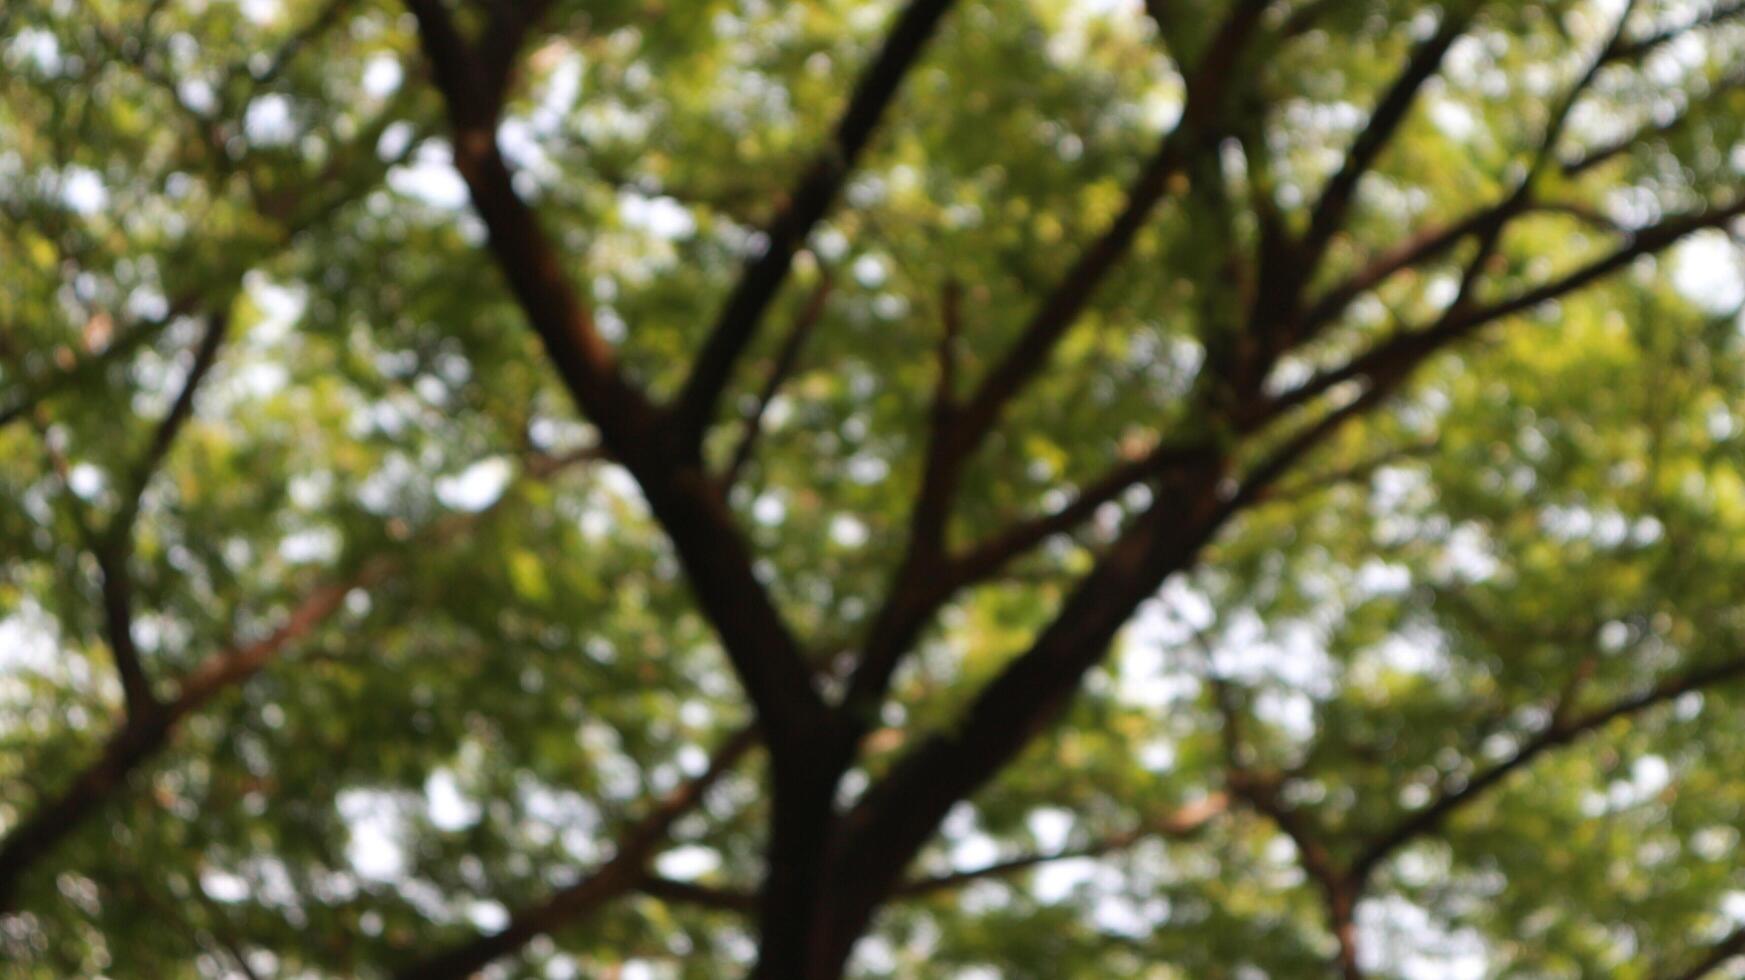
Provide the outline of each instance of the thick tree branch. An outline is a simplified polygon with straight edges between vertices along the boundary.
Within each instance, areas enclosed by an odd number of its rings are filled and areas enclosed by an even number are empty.
[[[1613,141],[1590,148],[1580,155],[1561,163],[1561,170],[1566,177],[1578,177],[1633,150],[1650,140],[1672,135],[1692,123],[1705,103],[1745,87],[1745,72],[1735,72],[1716,81],[1709,90],[1671,118],[1646,124]]]
[[[852,676],[843,703],[850,718],[869,719],[906,653],[930,616],[956,592],[994,577],[1009,564],[1057,534],[1070,533],[1092,517],[1099,508],[1146,481],[1164,477],[1172,471],[1210,463],[1216,454],[1208,447],[1162,445],[1138,459],[1122,462],[1080,489],[1071,501],[1054,511],[1015,522],[957,554],[934,552],[924,557],[914,552],[895,576],[892,596],[869,631],[865,651]]]
[[[356,0],[328,0],[310,19],[286,38],[258,72],[246,72],[258,87],[264,87],[279,78],[310,45],[335,26]],[[245,64],[232,68],[232,74],[240,75],[246,71]]]
[[[1360,269],[1321,295],[1299,319],[1295,339],[1300,344],[1313,339],[1323,328],[1337,319],[1357,299],[1403,271],[1416,268],[1448,252],[1469,236],[1479,233],[1505,217],[1511,199],[1505,200],[1475,212],[1450,224],[1421,231],[1376,255]]]
[[[222,308],[208,317],[206,327],[197,346],[187,375],[174,401],[156,427],[146,448],[134,465],[121,491],[121,502],[105,533],[111,545],[119,546],[132,533],[145,491],[185,425],[191,417],[198,388],[216,362],[218,353],[229,327],[230,313]]]
[[[958,587],[986,580],[1006,565],[1056,535],[1070,533],[1092,517],[1098,509],[1149,479],[1160,477],[1175,468],[1208,462],[1214,455],[1209,447],[1174,446],[1165,444],[1138,458],[1122,462],[1079,489],[1070,502],[1051,512],[1017,521],[949,559],[946,580]]]
[[[744,420],[740,441],[729,457],[729,463],[719,480],[724,491],[731,489],[743,468],[750,458],[761,433],[762,421],[781,386],[793,372],[805,343],[824,314],[831,289],[831,277],[825,274],[792,324],[777,353],[763,387],[759,392],[753,407]]]
[[[1668,975],[1667,980],[1703,980],[1735,958],[1745,955],[1745,926],[1731,932],[1715,943],[1702,953],[1699,959],[1688,968],[1676,974]]]
[[[1177,129],[1164,139],[1129,188],[1125,206],[1109,227],[1085,249],[1026,324],[1015,343],[962,404],[954,421],[951,443],[954,459],[965,449],[979,444],[983,435],[995,425],[1004,407],[1021,392],[1042,368],[1048,357],[1090,302],[1098,285],[1109,275],[1132,246],[1151,214],[1168,193],[1170,176],[1179,170],[1183,157],[1183,132]]]
[[[508,955],[538,936],[579,921],[613,899],[647,885],[646,866],[667,838],[673,824],[700,804],[709,789],[758,743],[757,729],[748,726],[733,735],[713,753],[705,770],[656,802],[649,811],[618,838],[611,859],[538,904],[514,912],[503,929],[418,961],[394,974],[404,980],[464,980],[502,956]]]
[[[1141,826],[1097,839],[1087,844],[1009,858],[974,868],[911,879],[894,889],[893,899],[913,899],[959,888],[980,880],[1008,878],[1047,864],[1069,860],[1101,858],[1129,848],[1147,839],[1185,840],[1195,836],[1213,820],[1229,811],[1229,797],[1218,791]],[[757,905],[757,896],[748,891],[714,887],[648,874],[637,887],[646,894],[670,902],[739,913],[751,912]]]
[[[495,138],[499,108],[481,58],[456,29],[440,0],[407,0],[419,23],[421,40],[447,104],[454,134],[455,163],[489,232],[490,247],[513,292],[575,402],[600,431],[605,450],[635,475],[654,513],[676,547],[700,605],[721,636],[726,653],[757,710],[778,767],[816,764],[817,735],[829,730],[829,710],[820,697],[798,645],[754,574],[748,549],[715,484],[687,454],[674,455],[654,406],[622,375],[613,349],[597,330],[591,314],[573,290],[535,215],[513,188],[512,176]]]
[[[159,422],[144,452],[119,489],[120,505],[102,533],[87,532],[87,544],[98,564],[106,635],[114,655],[130,717],[150,713],[160,708],[134,642],[132,625],[131,538],[143,493],[192,411],[196,390],[214,363],[228,326],[228,310],[218,309],[207,314],[207,327],[195,351],[192,367],[166,416]],[[42,402],[151,342],[202,303],[191,291],[175,297],[162,317],[139,323],[98,353],[87,355],[65,371],[21,382],[22,395],[0,412],[0,426],[34,412]],[[280,226],[278,240],[282,246],[361,192],[362,186],[350,186],[328,197],[307,213]],[[380,120],[360,137],[373,149],[380,126],[386,123]],[[384,168],[379,168],[371,173],[372,181]],[[228,292],[220,305],[229,302]]]
[[[962,313],[962,285],[957,279],[951,278],[946,281],[941,294],[941,331],[935,354],[937,372],[931,424],[936,429],[944,428],[957,408],[957,382],[963,334]]]
[[[758,895],[752,890],[718,887],[669,878],[655,874],[648,874],[637,884],[637,891],[673,905],[684,905],[739,914],[755,913],[759,906]]]
[[[553,0],[490,0],[491,19],[477,46],[479,78],[486,87],[478,96],[487,104],[500,106],[507,97],[516,61],[528,32],[541,21],[552,6]]]
[[[1717,3],[1706,11],[1681,24],[1617,44],[1608,56],[1608,61],[1639,61],[1648,54],[1692,32],[1697,31],[1745,16],[1745,2]]]
[[[272,634],[256,642],[212,654],[185,677],[176,696],[150,712],[131,713],[105,744],[96,760],[73,777],[67,788],[19,822],[0,842],[0,911],[11,910],[22,875],[94,814],[137,768],[166,746],[180,722],[224,690],[252,676],[290,644],[313,630],[337,610],[349,589],[377,578],[386,571],[367,567],[357,578],[315,590]]]
[[[1122,212],[1083,251],[1024,326],[1017,341],[968,397],[937,400],[927,455],[910,522],[909,541],[888,596],[873,621],[843,701],[850,724],[867,724],[903,657],[934,612],[964,583],[963,570],[996,569],[1024,546],[1029,534],[1054,534],[1046,525],[1020,530],[1014,540],[972,555],[973,564],[960,569],[957,583],[939,573],[946,550],[945,527],[964,465],[998,420],[1006,405],[1032,382],[1056,346],[1088,306],[1098,286],[1129,251],[1150,216],[1170,192],[1170,179],[1211,128],[1239,62],[1268,4],[1265,0],[1241,0],[1219,29],[1201,62],[1189,76],[1189,93],[1182,123],[1164,137],[1130,186]],[[1089,511],[1090,498],[1081,498]]]
[[[632,459],[648,431],[654,415],[644,396],[622,377],[613,348],[599,333],[591,314],[570,285],[559,260],[533,214],[513,187],[512,176],[495,136],[502,92],[485,63],[458,31],[440,0],[407,0],[419,23],[419,37],[446,102],[453,131],[454,163],[469,188],[473,204],[488,229],[491,251],[569,390],[600,429],[605,442],[620,458]],[[494,45],[507,46],[510,28],[500,27],[493,30]],[[517,16],[514,21],[524,30],[530,22]]]
[[[1127,831],[1115,833],[1083,845],[1048,852],[1023,855],[978,867],[910,880],[897,888],[893,896],[901,898],[914,898],[954,889],[978,881],[993,878],[1007,878],[1042,865],[1067,860],[1100,858],[1130,848],[1147,839],[1183,840],[1194,836],[1213,820],[1229,810],[1229,797],[1223,792],[1214,792],[1201,799]]]
[[[1326,843],[1325,835],[1304,812],[1279,799],[1277,783],[1256,777],[1243,770],[1233,769],[1230,774],[1233,793],[1271,821],[1294,845],[1300,866],[1321,891],[1329,926],[1339,944],[1336,966],[1344,980],[1361,980],[1355,922],[1355,909],[1362,885],[1361,880],[1340,867]]]
[[[1045,364],[1051,353],[1090,303],[1098,287],[1127,254],[1158,205],[1171,193],[1171,177],[1179,172],[1192,153],[1202,150],[1237,73],[1234,68],[1247,48],[1267,4],[1261,0],[1242,0],[1223,24],[1198,66],[1189,75],[1188,100],[1181,123],[1163,138],[1128,189],[1123,209],[1104,231],[1083,250],[1022,329],[1017,340],[963,404],[954,421],[949,459],[962,459],[993,428],[1006,405],[1024,389]]]
[[[1572,743],[1616,720],[1633,715],[1688,694],[1745,678],[1745,657],[1732,658],[1663,680],[1645,691],[1551,725],[1522,744],[1512,755],[1475,775],[1457,789],[1450,790],[1366,844],[1351,868],[1354,876],[1365,879],[1377,865],[1406,844],[1439,828],[1447,819],[1547,751]]]
[[[1568,213],[1610,232],[1623,231],[1615,223],[1576,205],[1561,202],[1522,200],[1517,192],[1451,223],[1425,229],[1378,253],[1360,268],[1320,295],[1298,319],[1295,340],[1299,345],[1309,342],[1346,311],[1354,301],[1406,270],[1422,268],[1425,264],[1448,253],[1468,237],[1483,234],[1514,215],[1533,212]]]
[[[1256,305],[1256,319],[1281,316],[1293,321],[1282,346],[1308,343],[1355,299],[1398,272],[1441,254],[1471,234],[1479,239],[1476,255],[1467,264],[1453,306],[1460,309],[1467,303],[1485,265],[1512,219],[1533,207],[1532,189],[1535,178],[1550,162],[1572,111],[1617,47],[1636,0],[1627,0],[1610,38],[1553,110],[1530,163],[1503,200],[1441,231],[1415,237],[1385,253],[1354,276],[1327,292],[1300,320],[1293,316],[1294,297],[1320,262],[1332,234],[1337,232],[1355,185],[1340,189],[1340,178],[1350,168],[1367,169],[1380,147],[1365,147],[1364,141],[1379,120],[1388,125],[1380,138],[1385,143],[1402,119],[1406,109],[1428,76],[1415,77],[1426,68],[1417,61],[1432,53],[1436,63],[1427,67],[1433,74],[1447,50],[1447,43],[1436,52],[1437,37],[1425,42],[1366,130],[1316,208],[1318,218],[1330,195],[1342,194],[1347,200],[1331,202],[1335,223],[1317,246],[1313,222],[1301,250],[1315,249],[1290,264],[1302,278],[1291,282],[1286,307],[1275,301]],[[1464,12],[1446,16],[1442,27],[1455,31],[1448,43],[1464,32],[1477,8],[1475,4]],[[1366,164],[1353,159],[1360,154],[1369,157]],[[1401,86],[1411,86],[1411,92],[1402,92]]]
[[[1624,245],[1549,282],[1522,291],[1511,297],[1444,317],[1435,327],[1398,334],[1339,366],[1319,374],[1272,400],[1261,415],[1269,420],[1304,403],[1347,381],[1376,377],[1417,364],[1457,341],[1492,323],[1568,295],[1620,271],[1642,256],[1657,254],[1696,231],[1721,227],[1745,213],[1745,198],[1725,205],[1677,214],[1638,231]]]
[[[860,78],[828,146],[806,171],[784,207],[765,232],[760,253],[749,262],[706,339],[674,406],[675,431],[682,452],[697,453],[737,362],[757,332],[760,320],[788,275],[794,256],[829,208],[863,152],[900,85],[953,0],[911,0],[898,17],[878,55]]]
[[[214,654],[184,678],[169,701],[155,704],[141,668],[123,667],[123,687],[130,709],[95,761],[74,775],[66,789],[23,818],[0,841],[0,912],[12,907],[22,875],[50,852],[53,846],[81,825],[122,785],[129,775],[167,743],[179,721],[230,685],[245,679],[332,613],[351,584],[337,590],[319,589],[291,614],[285,626],[267,639]],[[101,351],[84,357],[66,371],[24,381],[19,399],[0,410],[0,425],[33,415],[44,401],[155,340],[175,322],[207,305],[196,293],[174,291],[163,317],[139,323]],[[198,348],[192,369],[168,414],[159,425],[123,492],[123,511],[111,520],[109,533],[124,544],[139,506],[138,497],[189,416],[196,389],[213,364],[227,325],[227,310],[207,310],[208,328]],[[280,249],[374,184],[393,161],[378,161],[374,151],[381,129],[393,120],[384,116],[360,133],[358,145],[366,148],[372,165],[358,182],[337,182],[338,173],[324,176],[322,187],[338,183],[336,193],[310,194],[318,204],[277,226],[271,245]],[[120,657],[137,666],[131,627],[131,599],[123,555],[103,566],[105,619],[112,645],[128,651]],[[88,528],[87,543],[94,551],[105,551],[103,536]],[[377,574],[368,564],[357,584]]]
[[[1403,384],[1410,372],[1402,370],[1377,379],[1358,395],[1288,438],[1253,465],[1242,479],[1237,490],[1224,505],[1226,513],[1235,513],[1263,499],[1272,487],[1305,457],[1347,423],[1375,408]]]
[[[841,846],[849,880],[863,883],[866,911],[891,889],[891,867],[904,864],[932,832],[949,807],[975,790],[1059,711],[1086,671],[1097,662],[1122,623],[1168,573],[1185,566],[1218,527],[1343,422],[1369,410],[1399,384],[1419,360],[1407,360],[1368,375],[1372,383],[1364,393],[1288,441],[1264,461],[1229,499],[1219,500],[1215,468],[1197,480],[1185,475],[1172,495],[1167,487],[1152,510],[1135,522],[1067,600],[1059,615],[1032,646],[986,687],[954,730],[928,739],[867,794],[847,818]],[[1468,315],[1456,306],[1438,327],[1491,319],[1583,286],[1628,260],[1613,256],[1532,293]],[[1687,228],[1677,222],[1641,234],[1632,247],[1644,252],[1674,242]],[[1722,219],[1705,212],[1700,222],[1710,225]],[[850,918],[862,910],[848,908]]]
[[[180,679],[175,695],[147,714],[128,714],[105,744],[96,760],[73,776],[67,788],[34,811],[0,839],[0,911],[11,910],[22,875],[49,854],[53,847],[95,814],[132,773],[168,744],[181,722],[226,691],[244,683],[333,616],[353,589],[366,589],[390,577],[400,566],[400,557],[381,555],[365,561],[355,572],[316,587],[304,597],[272,632],[253,642],[235,643],[204,658]],[[423,537],[426,546],[437,545],[469,530],[510,499],[507,493],[488,509],[436,522]],[[541,470],[529,469],[530,478],[545,478],[561,468],[554,465]]]
[[[927,416],[922,478],[909,520],[907,553],[897,576],[899,582],[939,560],[945,547],[945,530],[961,462],[952,456],[955,449],[952,437],[961,408],[957,388],[962,333],[961,286],[954,280],[947,280],[941,295],[941,332],[935,351],[937,370],[932,398]]]
[[[126,716],[130,718],[149,716],[158,710],[159,704],[133,637],[132,586],[131,576],[127,569],[128,553],[124,550],[117,552],[101,547],[95,553],[98,570],[104,619],[104,630],[122,689]]]
[[[160,712],[139,723],[124,724],[105,744],[98,759],[79,772],[66,789],[15,824],[0,841],[0,913],[16,911],[17,892],[25,873],[74,830],[98,807],[143,760],[158,750],[166,741],[169,733],[164,721],[167,713]]]
[[[226,313],[212,318],[196,352],[191,369],[165,417],[154,427],[151,439],[117,491],[121,502],[100,532],[82,512],[75,513],[86,546],[97,567],[105,635],[122,688],[128,721],[141,721],[161,708],[133,636],[132,579],[128,566],[132,553],[132,537],[141,497],[192,410],[194,392],[214,362],[227,320]],[[66,461],[46,440],[51,461],[64,482],[67,478]]]
[[[1434,33],[1418,45],[1397,77],[1391,83],[1346,154],[1340,168],[1328,182],[1313,207],[1305,234],[1293,251],[1296,280],[1289,292],[1293,295],[1317,270],[1334,236],[1343,227],[1361,181],[1396,135],[1426,83],[1437,74],[1450,47],[1463,35],[1473,19],[1477,4],[1463,2],[1445,11]]]
[[[300,193],[286,196],[299,201],[313,200],[313,205],[280,224],[271,251],[285,247],[378,182],[390,167],[398,163],[417,146],[418,140],[409,140],[400,158],[381,160],[375,151],[382,132],[398,118],[398,113],[385,110],[360,132],[347,153],[336,153],[331,166]],[[0,399],[0,428],[27,416],[41,403],[68,390],[157,339],[181,318],[199,313],[208,307],[197,292],[174,290],[163,316],[134,323],[103,349],[80,357],[71,367],[19,379],[9,384],[11,399]],[[361,157],[370,161],[358,181],[345,183],[342,163]],[[337,186],[337,192],[321,193],[327,188]]]
[[[158,471],[184,425],[191,418],[196,390],[214,364],[229,323],[228,310],[211,315],[188,373],[176,398],[153,432],[150,441],[120,490],[120,505],[93,549],[99,571],[107,636],[121,680],[129,719],[146,716],[160,708],[133,637],[131,556],[133,552],[132,539],[143,496],[154,474]]]
[[[847,819],[844,848],[849,880],[865,883],[863,901],[874,904],[890,887],[891,867],[901,867],[932,832],[951,805],[970,794],[1023,747],[1060,710],[1086,672],[1099,660],[1121,625],[1169,573],[1186,565],[1235,508],[1217,497],[1221,467],[1209,464],[1162,487],[1153,508],[1133,523],[1068,599],[1053,623],[980,694],[953,731],[929,739],[899,763],[889,776],[867,793]],[[971,400],[960,422],[972,436],[985,428],[1000,405],[1038,367],[1059,325],[1039,318],[1013,353]],[[1386,392],[1379,384],[1373,394],[1311,429],[1248,485],[1251,491],[1267,484],[1345,418],[1367,409]]]
[[[1356,462],[1327,471],[1308,475],[1285,486],[1276,486],[1271,490],[1256,494],[1256,502],[1272,503],[1301,501],[1317,493],[1337,487],[1356,484],[1371,479],[1376,472],[1389,466],[1424,457],[1434,452],[1438,444],[1435,440],[1425,440],[1379,452]]]
[[[1329,928],[1339,945],[1335,963],[1345,980],[1360,980],[1354,911],[1363,885],[1340,867],[1326,841],[1326,832],[1315,823],[1311,814],[1286,803],[1279,794],[1289,775],[1257,771],[1249,766],[1243,734],[1242,715],[1233,686],[1213,669],[1213,648],[1201,630],[1193,629],[1193,638],[1206,663],[1206,676],[1221,723],[1220,733],[1230,795],[1273,823],[1293,844],[1299,865],[1321,893]]]
[[[174,302],[164,316],[134,324],[100,351],[86,354],[64,369],[18,379],[9,386],[14,394],[4,406],[0,406],[0,428],[29,416],[37,405],[99,372],[157,338],[179,318],[189,312],[194,304],[193,296],[184,296]]]
[[[1209,465],[1181,475],[1159,489],[1151,509],[1134,521],[1072,593],[1055,619],[1034,642],[977,695],[964,715],[949,729],[928,738],[897,763],[890,773],[870,789],[847,817],[838,850],[842,879],[856,884],[843,913],[852,920],[866,915],[894,886],[897,876],[954,804],[974,792],[1059,715],[1086,672],[1101,660],[1118,630],[1170,572],[1182,567],[1213,533],[1219,468]]]
[[[399,562],[385,556],[365,563],[356,573],[342,580],[320,586],[307,595],[274,631],[257,641],[229,648],[202,660],[181,681],[178,694],[164,710],[173,722],[203,707],[224,691],[249,679],[278,657],[292,644],[310,634],[341,608],[347,595],[355,589],[366,589],[388,577],[399,568]]]

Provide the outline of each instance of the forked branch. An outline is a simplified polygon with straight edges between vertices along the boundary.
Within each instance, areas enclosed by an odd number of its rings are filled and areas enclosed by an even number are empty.
[[[878,55],[859,79],[829,144],[806,171],[775,220],[766,228],[760,252],[748,263],[711,330],[674,405],[675,432],[682,451],[696,453],[731,374],[758,329],[760,321],[791,269],[793,258],[829,208],[870,141],[880,119],[953,0],[910,0],[889,32]]]
[[[637,889],[645,882],[647,864],[668,837],[673,824],[700,804],[709,790],[758,742],[756,729],[747,726],[728,738],[711,756],[705,770],[654,803],[647,813],[624,831],[615,842],[612,858],[537,904],[513,912],[507,924],[499,930],[419,960],[395,973],[401,980],[465,980],[495,960],[517,950],[536,937],[586,918],[609,902]]]

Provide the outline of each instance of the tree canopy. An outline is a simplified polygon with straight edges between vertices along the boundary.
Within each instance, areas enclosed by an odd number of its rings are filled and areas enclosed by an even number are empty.
[[[1722,0],[802,0],[24,0],[0,6],[0,960],[19,978],[512,977],[1700,977],[1745,976],[1745,319],[1745,4]]]

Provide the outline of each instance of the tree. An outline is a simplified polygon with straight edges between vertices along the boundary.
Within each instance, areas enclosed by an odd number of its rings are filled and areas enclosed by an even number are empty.
[[[571,975],[636,967],[679,975],[1179,976],[1710,975],[1745,951],[1736,852],[1745,817],[1740,779],[1745,499],[1737,446],[1745,368],[1737,235],[1745,208],[1745,4],[1641,0],[1528,4],[1386,0],[723,4],[408,1],[35,3],[5,7],[1,395],[5,784],[0,793],[0,951],[24,976]]]

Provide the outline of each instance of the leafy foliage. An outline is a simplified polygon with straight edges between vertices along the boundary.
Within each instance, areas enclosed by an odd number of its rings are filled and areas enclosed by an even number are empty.
[[[1687,0],[1531,4],[1338,0],[621,3],[340,0],[28,0],[0,10],[0,268],[0,961],[17,977],[393,976],[797,976],[1704,976],[1745,951],[1745,787],[1734,770],[1745,745],[1745,475],[1745,257],[1745,5]]]

